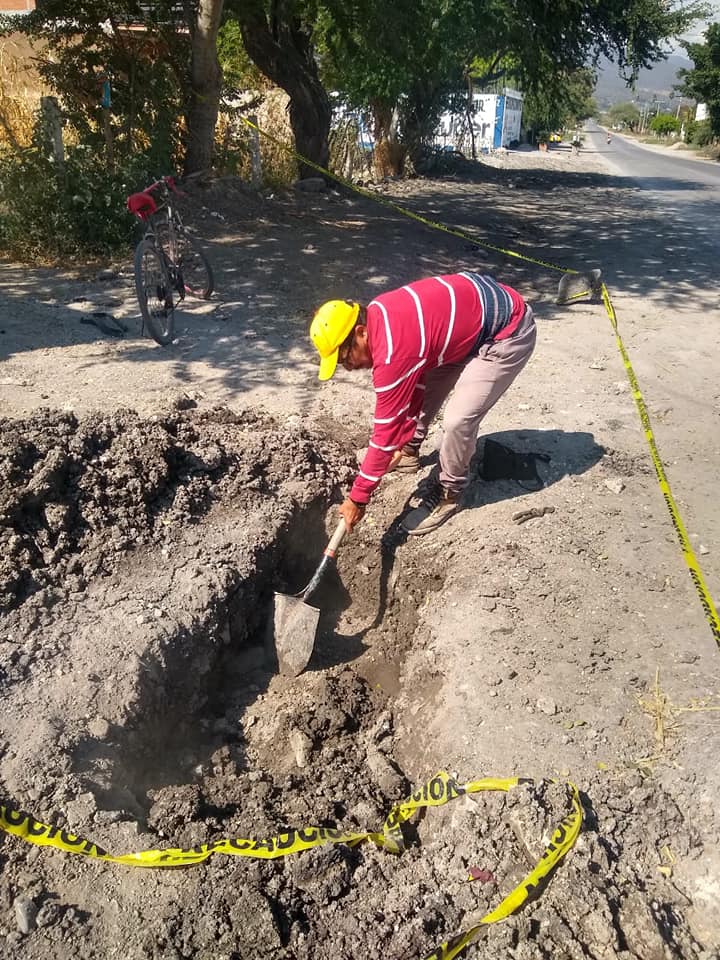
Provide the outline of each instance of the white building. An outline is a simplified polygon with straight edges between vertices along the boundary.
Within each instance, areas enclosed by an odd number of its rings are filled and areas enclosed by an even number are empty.
[[[473,93],[473,111],[470,118],[473,129],[476,152],[484,152],[501,147],[507,147],[520,139],[523,101],[523,94],[506,87],[501,94],[481,93]],[[468,126],[468,116],[464,113],[456,114],[446,113],[441,117],[440,126],[435,138],[436,145],[443,147],[450,147],[461,151],[467,155],[471,154],[472,140]]]

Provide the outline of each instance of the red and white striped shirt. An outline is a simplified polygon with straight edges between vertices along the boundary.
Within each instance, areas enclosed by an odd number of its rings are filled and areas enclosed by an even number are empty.
[[[412,439],[423,403],[424,381],[428,371],[445,364],[461,363],[467,360],[474,346],[486,339],[503,339],[513,334],[525,312],[525,301],[516,291],[489,278],[469,273],[462,273],[423,279],[377,297],[367,307],[368,339],[373,361],[372,375],[376,398],[373,429],[368,449],[349,495],[356,503],[367,503],[388,467],[393,453]]]

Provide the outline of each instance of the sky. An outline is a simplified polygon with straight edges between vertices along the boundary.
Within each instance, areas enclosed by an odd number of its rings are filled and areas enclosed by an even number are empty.
[[[712,10],[709,20],[698,22],[692,30],[683,35],[683,39],[692,42],[704,43],[704,33],[709,23],[714,22],[720,22],[720,0],[713,0],[709,4]],[[684,49],[678,46],[673,50],[680,55],[684,55]]]

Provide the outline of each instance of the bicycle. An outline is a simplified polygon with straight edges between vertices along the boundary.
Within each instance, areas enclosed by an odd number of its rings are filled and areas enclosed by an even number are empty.
[[[146,225],[143,237],[136,247],[134,257],[134,273],[137,296],[143,321],[143,333],[146,325],[151,336],[161,345],[168,345],[174,339],[174,313],[176,305],[185,299],[186,293],[201,299],[209,299],[214,289],[213,271],[204,253],[189,235],[174,202],[174,195],[184,196],[171,176],[166,176],[127,198],[127,209]],[[153,193],[159,194],[157,201]]]

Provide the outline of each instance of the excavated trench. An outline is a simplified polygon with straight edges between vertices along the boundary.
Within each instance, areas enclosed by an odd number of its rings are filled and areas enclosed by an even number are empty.
[[[291,827],[319,826],[359,831],[378,830],[392,805],[414,788],[396,758],[401,668],[409,646],[421,644],[417,611],[444,578],[424,556],[400,551],[397,538],[352,537],[342,551],[338,577],[326,585],[316,645],[308,670],[295,680],[277,676],[266,650],[266,623],[274,588],[293,593],[307,582],[326,542],[328,507],[350,476],[353,458],[338,444],[251,414],[181,411],[146,422],[128,412],[85,420],[48,412],[25,422],[1,424],[0,596],[4,610],[0,779],[11,802],[118,853],[235,838],[270,838]],[[100,957],[148,958],[346,960],[373,953],[392,959],[428,957],[440,943],[473,925],[528,873],[569,806],[564,784],[541,783],[454,800],[407,826],[408,850],[398,858],[371,845],[329,846],[274,861],[215,856],[204,866],[172,872],[134,871],[7,842],[0,855],[0,898],[9,905],[23,895],[35,905],[37,923],[24,935],[0,912],[0,932],[14,955],[36,960],[93,960]],[[671,833],[678,856],[693,856],[693,840],[672,800],[634,774],[622,785],[594,786],[593,805],[584,797],[586,827],[574,851],[532,908],[482,932],[483,950],[521,960],[628,957],[701,956],[675,905],[653,895],[653,855]],[[657,813],[640,825],[622,814],[633,806]]]
[[[328,504],[319,499],[279,530],[276,537],[254,551],[250,571],[230,570],[222,583],[207,583],[202,591],[203,608],[197,610],[190,623],[177,624],[174,634],[164,636],[162,662],[147,660],[143,666],[133,718],[114,731],[110,744],[89,736],[76,746],[73,767],[86,788],[93,791],[99,809],[116,810],[121,806],[145,823],[152,801],[152,792],[179,783],[198,782],[212,765],[212,756],[220,749],[241,769],[250,769],[244,726],[246,713],[258,699],[266,695],[277,669],[272,630],[273,591],[296,594],[309,580],[326,543],[325,520]],[[335,636],[338,620],[350,599],[339,575],[331,567],[315,600],[322,611],[320,633]],[[318,650],[307,668],[311,671],[318,668],[321,655]]]

